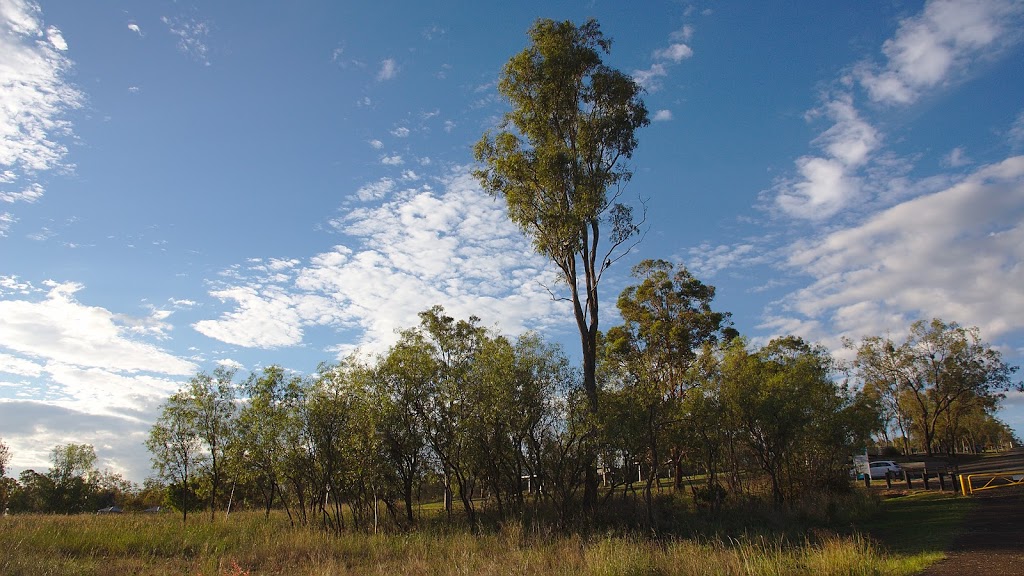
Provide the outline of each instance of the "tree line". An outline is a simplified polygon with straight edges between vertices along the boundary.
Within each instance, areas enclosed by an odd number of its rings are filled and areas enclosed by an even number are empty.
[[[163,403],[146,441],[157,475],[139,488],[113,472],[95,470],[96,451],[86,443],[55,446],[49,472],[24,471],[17,479],[3,478],[2,501],[14,512],[76,513],[116,505],[132,510],[167,504],[183,514],[252,508],[283,511],[295,524],[317,526],[330,531],[404,529],[441,519],[478,528],[513,521],[567,528],[612,516],[625,502],[639,512],[633,520],[655,531],[665,523],[662,513],[682,496],[713,513],[730,500],[761,497],[780,506],[812,493],[850,490],[850,456],[867,448],[952,454],[1002,446],[1016,440],[994,413],[1015,371],[971,329],[937,319],[913,324],[903,342],[875,336],[848,343],[856,357],[843,365],[825,348],[788,335],[756,347],[732,327],[730,315],[713,309],[715,289],[666,261],[643,261],[632,270],[636,280],[616,300],[622,323],[598,335],[597,389],[599,410],[592,412],[581,372],[559,347],[530,332],[513,339],[480,325],[479,318],[455,319],[438,305],[424,311],[385,353],[372,358],[352,356],[303,376],[273,365],[240,379],[228,368],[199,373]],[[599,481],[595,512],[583,505],[590,455]],[[0,441],[0,465],[6,467],[11,451]],[[423,512],[434,503],[442,512]]]
[[[727,498],[763,497],[779,505],[811,493],[849,490],[851,455],[890,441],[895,420],[906,429],[900,449],[956,454],[968,439],[971,451],[1012,441],[1012,432],[994,413],[1015,369],[1002,362],[998,352],[980,341],[977,330],[937,321],[913,324],[906,343],[879,348],[879,337],[864,338],[853,362],[839,363],[828,349],[789,335],[756,347],[733,328],[729,314],[713,310],[715,289],[666,261],[644,261],[633,269],[637,283],[623,291],[617,302],[623,323],[598,335],[597,412],[593,412],[582,374],[559,347],[530,332],[513,339],[480,325],[479,318],[455,319],[438,305],[420,313],[420,325],[404,330],[389,351],[371,359],[353,356],[303,377],[272,365],[236,384],[231,370],[202,373],[166,401],[146,443],[171,499],[185,517],[190,510],[254,506],[283,509],[294,522],[335,531],[376,529],[383,524],[408,529],[421,521],[424,502],[443,502],[446,517],[475,527],[512,520],[565,526],[592,521],[608,500],[639,502],[643,525],[655,529],[661,524],[659,494],[689,494],[697,504],[716,511]],[[905,349],[930,341],[928,371],[894,380],[894,367],[911,370]],[[599,479],[597,512],[592,513],[583,505],[589,465]]]

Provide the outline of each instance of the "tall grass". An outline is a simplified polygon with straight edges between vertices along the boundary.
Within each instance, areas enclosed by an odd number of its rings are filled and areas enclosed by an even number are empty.
[[[910,575],[938,557],[934,553],[892,554],[857,534],[842,536],[823,533],[795,542],[784,536],[709,537],[652,539],[625,535],[556,535],[532,532],[514,524],[480,536],[461,531],[434,531],[381,535],[354,534],[330,535],[314,529],[292,528],[281,515],[265,521],[261,514],[238,513],[211,523],[207,520],[183,526],[175,515],[66,516],[13,516],[0,519],[0,574],[13,576],[114,575],[129,574],[231,576],[274,574],[316,575],[355,574],[376,575],[563,574],[577,576],[596,575]]]

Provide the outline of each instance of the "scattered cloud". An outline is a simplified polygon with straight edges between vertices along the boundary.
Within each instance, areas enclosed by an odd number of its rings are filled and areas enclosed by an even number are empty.
[[[654,62],[645,70],[637,70],[632,73],[633,78],[636,82],[649,91],[655,91],[660,88],[659,79],[666,76],[668,72],[667,66],[677,64],[693,56],[693,50],[683,41],[689,41],[693,34],[693,28],[687,24],[681,30],[671,33],[670,38],[671,42],[668,46],[655,50],[653,54]]]
[[[396,165],[400,165],[404,163],[403,159],[401,155],[393,155],[389,156],[384,156],[381,160],[381,164],[394,166]]]
[[[655,51],[654,56],[657,59],[670,61],[674,63],[678,63],[687,58],[691,57],[693,53],[692,49],[686,45],[681,43],[673,43],[669,47]]]
[[[733,245],[722,245],[714,246],[704,241],[698,247],[689,249],[685,264],[688,270],[700,277],[710,278],[725,269],[740,266],[745,266],[763,262],[765,257],[757,251],[753,243],[741,243]]]
[[[881,136],[878,131],[860,117],[849,94],[840,94],[821,108],[812,112],[809,116],[825,115],[833,121],[833,125],[811,143],[824,151],[824,156],[805,156],[795,160],[800,177],[783,180],[777,183],[774,189],[776,205],[787,215],[800,218],[818,220],[831,217],[860,196],[862,183],[857,171],[867,162],[870,154],[880,146]]]
[[[557,321],[556,308],[561,305],[552,300],[541,284],[554,278],[545,261],[533,253],[527,241],[505,215],[503,209],[482,192],[466,169],[445,179],[442,192],[426,186],[405,190],[379,205],[356,208],[330,222],[332,227],[352,241],[315,256],[280,281],[269,284],[264,277],[252,278],[210,292],[216,297],[236,304],[216,320],[205,320],[194,325],[200,332],[228,343],[250,347],[294,346],[303,343],[303,330],[310,326],[328,326],[357,332],[356,341],[365,349],[378,351],[394,341],[398,330],[417,324],[417,313],[434,304],[442,304],[456,316],[478,315],[487,323],[499,321],[504,332],[514,334]],[[363,188],[378,188],[380,181]]]
[[[411,132],[410,132],[409,128],[405,127],[398,127],[391,131],[391,135],[401,138],[405,138],[409,136]]]
[[[382,141],[375,139],[373,139],[368,142],[371,147],[378,150],[382,149],[384,145]]]
[[[139,25],[133,22],[128,24],[127,28],[141,37],[143,34]]]
[[[197,61],[207,66],[211,64],[208,57],[209,49],[207,43],[210,32],[210,26],[208,22],[192,18],[164,17],[160,18],[172,34],[178,37],[178,47],[180,51],[188,55]]]
[[[972,162],[966,154],[964,147],[957,147],[950,151],[943,159],[943,164],[948,167],[955,168],[966,166]]]
[[[422,35],[426,40],[430,41],[447,34],[447,29],[437,25],[433,25],[423,30]]]
[[[765,326],[779,328],[831,324],[827,332],[856,338],[910,323],[912,319],[938,317],[980,327],[990,339],[1024,329],[1024,293],[1006,288],[1024,284],[1024,196],[1024,155],[981,168],[940,191],[909,200],[880,212],[860,224],[830,232],[821,238],[803,241],[789,247],[788,267],[813,279],[811,284],[783,298]],[[818,339],[826,333],[809,331],[807,335]]]
[[[656,122],[665,121],[669,121],[673,119],[673,115],[671,111],[666,109],[662,109],[655,112],[652,118],[652,120]]]
[[[939,86],[968,71],[973,64],[988,57],[1020,39],[1024,4],[1016,0],[981,0],[969,2],[958,0],[932,0],[926,4],[922,14],[902,20],[894,37],[886,41],[881,48],[887,62],[880,66],[863,62],[855,74],[873,101],[889,104],[909,104],[918,99],[924,91]]]
[[[1024,110],[1018,114],[1018,115],[1008,131],[1007,137],[1010,144],[1015,150],[1024,146]]]
[[[195,366],[142,341],[131,338],[130,317],[113,313],[103,308],[81,305],[74,295],[84,287],[74,283],[59,283],[47,281],[46,297],[40,301],[29,299],[0,299],[0,347],[28,358],[87,369],[98,368],[120,373],[152,372],[176,375],[186,374],[194,370]]]
[[[9,202],[7,203],[21,202],[34,203],[44,195],[44,189],[39,183],[31,183],[28,187],[21,191],[17,192],[10,192],[0,189],[0,202]]]
[[[44,186],[37,180],[42,172],[71,167],[63,162],[68,150],[63,141],[72,137],[71,123],[64,118],[71,111],[79,108],[85,103],[85,96],[67,80],[73,64],[65,55],[69,46],[56,26],[43,27],[40,8],[36,3],[3,1],[0,5],[0,53],[4,54],[0,80],[0,202],[36,202],[44,193]],[[3,211],[0,215],[0,236],[4,235],[17,220],[13,213]]]
[[[394,190],[395,184],[392,179],[385,177],[375,182],[369,183],[361,187],[356,191],[355,196],[361,201],[365,202],[382,199]]]
[[[397,75],[398,69],[397,65],[394,59],[389,58],[382,61],[381,65],[376,77],[377,81],[384,81],[393,79]]]

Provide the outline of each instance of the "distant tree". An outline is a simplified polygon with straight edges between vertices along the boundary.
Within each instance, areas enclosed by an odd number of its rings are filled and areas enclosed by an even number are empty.
[[[854,446],[863,447],[870,431],[877,427],[878,413],[861,397],[831,379],[834,365],[830,352],[823,347],[811,345],[796,337],[788,336],[774,339],[761,349],[751,353],[739,344],[729,347],[722,363],[722,399],[730,425],[739,427],[743,441],[760,467],[769,477],[773,500],[781,504],[788,494],[794,494],[807,478],[818,479],[825,487],[834,486],[836,477],[841,475],[848,455]]]
[[[932,455],[939,439],[936,433],[944,423],[953,431],[952,421],[963,403],[991,402],[1013,386],[1012,377],[1019,367],[1006,365],[1000,353],[983,342],[978,328],[965,328],[956,323],[947,323],[937,318],[928,322],[921,320],[912,324],[908,337],[901,343],[877,336],[865,338],[856,348],[857,354],[853,367],[865,386],[875,388],[877,394],[911,420],[910,425],[920,437],[927,455]]]
[[[19,474],[17,488],[12,495],[10,505],[12,511],[44,513],[57,511],[54,506],[56,489],[53,481],[49,476],[39,473],[32,469],[26,469]]]
[[[10,461],[11,456],[11,452],[9,447],[3,442],[2,438],[0,438],[0,477],[4,477],[6,474],[7,466]]]
[[[582,25],[541,19],[529,31],[531,45],[506,63],[497,89],[512,105],[498,134],[485,133],[475,148],[475,159],[484,166],[475,172],[486,191],[504,197],[510,218],[532,239],[535,249],[555,263],[567,288],[581,339],[583,362],[583,386],[591,415],[599,412],[596,373],[599,308],[598,288],[604,271],[622,254],[617,252],[639,232],[630,207],[618,201],[631,174],[626,164],[637,144],[635,130],[649,123],[648,112],[640,97],[642,89],[631,77],[603,64],[601,54],[610,52],[611,40],[604,37],[596,20],[589,20]],[[591,509],[597,502],[596,454],[590,447],[584,495],[584,506]]]
[[[11,452],[8,446],[3,441],[0,437],[0,515],[7,509],[9,499],[13,492],[15,484],[12,479],[6,478],[7,466],[11,457]]]
[[[161,414],[150,430],[146,445],[151,454],[151,459],[160,479],[164,480],[168,486],[168,493],[173,503],[182,513],[183,523],[187,522],[188,512],[196,507],[195,496],[197,474],[207,459],[201,434],[196,425],[195,406],[188,391],[179,391],[168,398],[161,407]]]
[[[74,513],[83,512],[90,508],[91,482],[96,473],[95,464],[97,457],[93,445],[69,443],[55,446],[51,452],[51,468],[47,475],[54,485],[53,500],[50,507],[53,511],[63,513]]]

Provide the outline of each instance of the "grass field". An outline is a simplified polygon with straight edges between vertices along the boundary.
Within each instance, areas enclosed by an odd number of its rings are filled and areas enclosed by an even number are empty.
[[[183,528],[179,516],[129,514],[113,516],[13,516],[0,518],[0,573],[7,576],[114,575],[143,574],[208,576],[274,574],[319,575],[337,574],[404,575],[420,574],[453,575],[471,574],[678,575],[910,575],[939,559],[971,503],[948,496],[926,495],[890,499],[882,503],[880,513],[858,528],[815,529],[801,539],[758,531],[758,535],[650,539],[637,536],[604,534],[587,536],[532,533],[514,525],[475,536],[462,530],[425,529],[409,534],[328,534],[315,529],[291,528],[282,514],[266,520],[259,513],[236,513],[226,520],[219,514],[215,523],[199,515]]]

